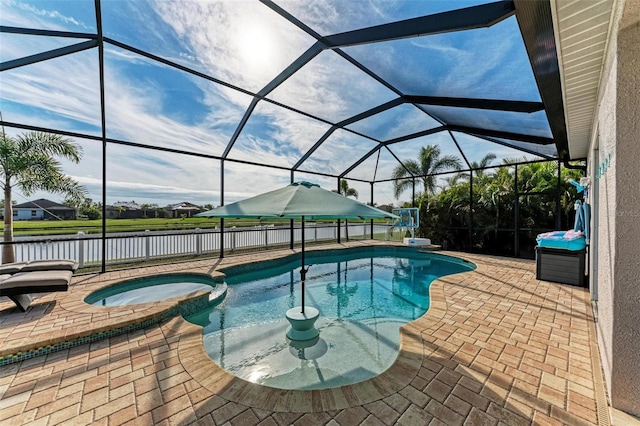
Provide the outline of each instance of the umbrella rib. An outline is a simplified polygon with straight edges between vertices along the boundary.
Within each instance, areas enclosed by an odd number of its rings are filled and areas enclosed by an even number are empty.
[[[297,193],[294,191],[292,191],[288,198],[287,202],[285,205],[285,209],[280,215],[280,217],[286,216],[285,212],[287,207],[295,195]]]

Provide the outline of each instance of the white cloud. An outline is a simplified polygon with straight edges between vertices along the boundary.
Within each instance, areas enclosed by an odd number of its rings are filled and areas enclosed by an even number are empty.
[[[434,39],[428,37],[411,40],[411,44],[417,47],[432,50],[437,52],[441,54],[452,55],[461,55],[465,54],[465,51],[461,49],[443,44],[442,42],[437,42],[431,41]]]
[[[214,77],[250,90],[258,91],[313,43],[312,39],[266,7],[258,2],[238,2],[220,1],[198,2],[177,2],[155,2],[151,4],[164,21],[170,26]]]
[[[2,97],[3,101],[3,118],[9,121],[81,132],[80,123],[86,123],[99,129],[100,121],[96,50],[16,69],[3,73]],[[147,91],[127,83],[128,79],[116,67],[106,68],[109,136],[139,142],[164,145],[168,147],[198,152],[220,153],[228,141],[212,133],[207,127],[209,122],[237,123],[236,106],[220,108],[219,96],[234,97],[233,90],[225,89],[218,92],[210,84],[203,84],[205,108],[208,103],[210,110],[202,126],[188,126],[157,113],[156,104],[161,94]],[[207,173],[207,170],[219,169],[218,161],[117,146],[109,143],[107,151],[108,159],[108,198],[143,199],[150,202],[160,202],[155,197],[177,202],[188,196],[209,202],[219,199],[214,189],[218,188],[219,172]],[[65,164],[65,170],[82,182],[88,183],[91,198],[101,200],[101,185],[95,185],[95,176],[101,173],[101,143],[97,141],[80,141],[86,154],[79,165]],[[199,191],[204,178],[214,191]],[[55,112],[35,114],[23,107]],[[7,100],[23,106],[17,107],[10,105]],[[160,189],[167,191],[164,195],[159,193]],[[196,167],[201,161],[207,164]],[[20,133],[10,130],[10,134]]]
[[[36,36],[20,34],[0,33],[1,40],[0,47],[0,60],[3,62],[25,57],[85,41],[83,40]]]
[[[260,89],[308,48],[314,42],[311,38],[261,4],[257,3],[221,1],[204,3],[160,2],[153,4],[161,16],[185,42],[198,58],[210,69],[213,76],[256,91]],[[270,98],[320,117],[338,122],[395,96],[333,52],[323,52],[272,92]],[[261,102],[253,113],[249,123],[255,120],[263,120],[271,124],[270,137],[253,134],[246,127],[230,155],[234,158],[271,164],[292,165],[329,129],[326,125]],[[341,154],[326,158],[326,165],[339,159]],[[253,36],[254,45],[248,39]],[[266,50],[271,55],[263,55]]]
[[[293,166],[329,128],[329,125],[264,101],[258,104],[245,128],[230,153],[231,158],[284,166]],[[256,126],[265,127],[261,134],[251,132]]]
[[[311,40],[261,4],[229,3],[160,2],[153,4],[164,19],[187,45],[186,52],[192,53],[215,71],[219,71],[232,82],[239,81],[251,86],[250,80],[266,82],[309,46]],[[121,64],[141,66],[150,62],[124,50],[107,46],[106,77],[106,93],[108,137],[196,152],[220,155],[230,138],[208,127],[207,122],[235,127],[251,99],[246,95],[195,77],[190,77],[202,91],[199,108],[206,110],[206,116],[201,125],[187,125],[164,115],[161,108],[166,88],[151,85],[146,87],[130,82]],[[3,98],[34,107],[54,111],[56,115],[42,115],[37,124],[48,127],[76,130],[77,123],[64,122],[69,119],[94,126],[94,134],[99,134],[100,118],[96,51],[92,50],[39,64],[39,73],[17,72],[9,91],[3,90]],[[372,106],[390,98],[377,92],[379,85],[368,78],[361,79],[362,73],[332,52],[324,52],[321,60],[313,62],[302,78],[294,77],[281,87],[277,98],[287,104],[293,103],[303,109],[338,120],[352,115],[369,107],[362,104],[364,93]],[[328,130],[328,125],[261,101],[250,119],[269,123],[269,130],[264,134],[251,133],[245,129],[231,153],[232,158],[277,165],[293,165]],[[235,55],[241,49],[249,50],[246,46],[234,46],[237,32],[241,29],[259,27],[263,22],[269,26],[274,45],[281,49],[268,63],[276,68],[263,67],[251,68],[246,55]],[[314,156],[315,169],[325,171],[329,167],[338,172],[337,163],[349,165],[342,151],[328,148],[321,157]],[[14,110],[22,122],[33,123],[30,114]],[[335,72],[340,69],[342,86],[336,86]]]
[[[213,203],[218,197],[215,191],[192,189],[181,187],[124,181],[107,180],[107,190],[108,198],[113,202],[119,200],[135,200],[138,202],[149,202],[163,204],[161,200],[165,200],[167,204],[183,201],[187,201],[197,203]],[[82,184],[91,189],[99,189],[101,191],[102,180],[100,178],[84,177],[74,177]],[[92,191],[92,193],[98,193],[98,191]]]
[[[259,90],[307,49],[314,40],[259,2],[215,1],[161,1],[135,4],[142,21],[153,17],[153,40],[172,41],[168,54],[183,63],[188,62],[220,79],[255,91]],[[144,72],[130,79],[130,69],[147,67],[150,61],[118,48],[107,46],[106,87],[108,137],[200,153],[221,155],[251,100],[249,95],[191,76],[186,77],[201,91],[192,101],[199,114],[197,120],[183,120],[165,113],[167,88],[144,79]],[[2,73],[2,109],[5,120],[100,135],[100,121],[97,49],[79,53]],[[108,145],[108,195],[123,194],[121,198],[138,199],[144,196],[170,197],[180,195],[178,189],[195,198],[218,195],[220,182],[219,161]],[[272,92],[271,98],[332,121],[339,121],[389,100],[395,96],[333,52],[327,50]],[[272,165],[291,166],[328,130],[328,125],[261,101],[248,123],[268,123],[267,128],[243,131],[231,154],[235,158]],[[513,50],[513,40],[505,37],[490,42],[484,37],[468,40],[464,46],[447,43],[445,38],[438,37],[410,40],[415,44],[447,57],[468,71],[463,81],[456,72],[437,81],[439,90],[446,94],[449,87],[466,88],[485,84],[494,68],[500,65]],[[375,20],[390,20],[384,15],[394,8],[386,4],[371,2],[374,17],[357,15],[363,4],[329,2],[285,2],[295,16],[297,8],[305,8],[305,21],[317,29],[329,30],[322,25],[348,25],[356,29]],[[242,198],[282,186],[290,181],[289,172],[225,162],[225,190],[228,201],[235,196]],[[302,167],[323,172],[340,173],[376,144],[352,135],[339,137],[334,136]],[[32,18],[42,27],[68,29],[84,25],[80,19],[9,0],[4,0],[2,22],[25,27]],[[101,165],[101,143],[82,142],[87,147],[85,158],[79,166],[68,166],[68,172],[94,187]],[[376,66],[401,73],[393,43],[379,43],[372,50]],[[389,132],[420,130],[420,120],[404,114],[386,125]],[[401,159],[415,158],[422,141],[391,146]],[[389,154],[381,156],[377,178],[387,178],[397,163]],[[24,55],[24,48],[14,43],[8,47],[3,43],[2,54]],[[335,187],[335,179],[310,175],[309,179]],[[466,49],[483,48],[486,54],[481,63]],[[155,64],[146,69],[151,73],[163,66]],[[51,48],[46,42],[32,49]],[[189,115],[188,110],[175,113]],[[180,197],[171,201],[185,201]]]
[[[44,8],[40,8],[23,1],[9,0],[2,0],[0,3],[2,10],[2,25],[6,25],[30,28],[44,28],[56,30],[70,30],[74,31],[83,30],[94,30],[95,26],[74,17],[68,16],[56,10]],[[93,9],[93,2],[84,1],[84,6],[89,9],[82,12],[95,20]]]
[[[265,167],[252,166],[233,162],[225,162],[225,204],[227,204],[259,194],[280,188],[290,183],[290,174],[288,170],[273,169]]]
[[[99,98],[96,50],[79,53],[2,72],[2,87],[1,96],[3,103],[9,101],[50,112],[37,114],[29,111],[29,117],[22,123],[41,125],[48,123],[57,123],[56,127],[68,130],[70,126],[68,120],[72,120],[94,126],[99,126],[100,121]],[[4,119],[11,120],[12,113],[23,113],[19,107],[10,111],[10,106],[3,106],[3,112],[8,111]]]
[[[332,51],[324,51],[272,92],[268,97],[333,122],[338,122],[397,97],[395,94]]]
[[[403,3],[393,0],[374,1],[376,0],[361,1],[327,0],[304,1],[290,0],[279,0],[278,4],[316,31],[322,35],[328,35],[384,23],[395,20],[389,14],[398,11],[398,7]]]

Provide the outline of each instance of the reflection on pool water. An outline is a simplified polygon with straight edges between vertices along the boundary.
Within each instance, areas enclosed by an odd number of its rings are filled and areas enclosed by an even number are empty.
[[[174,297],[189,294],[199,290],[211,291],[218,283],[211,276],[199,274],[173,274],[148,277],[126,281],[95,291],[85,298],[85,303],[100,306],[121,306],[160,301]]]
[[[398,352],[400,326],[423,315],[429,309],[429,287],[432,281],[442,276],[472,270],[476,265],[453,257],[409,249],[376,247],[365,251],[361,249],[309,252],[306,264],[312,265],[307,273],[305,303],[318,309],[321,313],[315,327],[320,331],[319,338],[304,342],[291,342],[285,335],[289,325],[285,318],[285,311],[301,303],[299,257],[292,256],[288,261],[278,260],[226,269],[227,295],[221,304],[188,317],[188,321],[204,326],[204,346],[210,357],[232,374],[253,382],[284,389],[322,389],[362,381],[380,374],[394,362]]]

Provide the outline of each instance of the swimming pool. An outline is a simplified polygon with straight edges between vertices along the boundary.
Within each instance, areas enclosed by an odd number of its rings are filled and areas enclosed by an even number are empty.
[[[306,254],[306,262],[310,266],[306,282],[306,305],[317,308],[321,313],[315,327],[321,332],[318,338],[304,342],[291,341],[285,337],[288,325],[284,315],[287,310],[300,304],[299,256],[224,269],[228,294],[220,304],[187,317],[188,321],[203,326],[203,341],[208,355],[228,372],[252,382],[283,389],[323,389],[362,381],[380,374],[394,362],[398,352],[400,326],[425,314],[429,307],[429,287],[432,281],[442,276],[476,269],[474,264],[453,257],[400,247],[374,247],[339,250],[313,251]]]
[[[189,294],[199,290],[211,291],[220,283],[208,275],[188,273],[189,274],[175,274],[163,275],[141,278],[126,281],[94,291],[84,299],[85,303],[97,306],[121,306],[160,301],[174,297]]]

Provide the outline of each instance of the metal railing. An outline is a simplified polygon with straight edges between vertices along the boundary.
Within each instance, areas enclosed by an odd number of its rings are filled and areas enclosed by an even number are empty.
[[[106,234],[106,265],[112,265],[126,263],[147,262],[161,259],[213,255],[220,252],[221,238],[221,229],[199,229],[180,231],[152,231]],[[102,235],[89,235],[79,232],[75,235],[57,236],[53,238],[20,238],[13,242],[16,262],[44,259],[75,259],[79,264],[79,268],[93,267],[102,264]],[[290,246],[291,230],[288,226],[265,226],[224,228],[224,252],[237,252],[268,248]],[[379,238],[389,240],[391,227],[387,224],[374,224],[366,223],[355,223],[341,224],[341,235],[344,240],[348,234],[349,239],[369,239],[373,233]],[[305,228],[305,242],[318,242],[337,241],[337,224],[318,224],[306,223]],[[300,243],[302,235],[300,227],[297,223],[294,229],[294,244]]]

